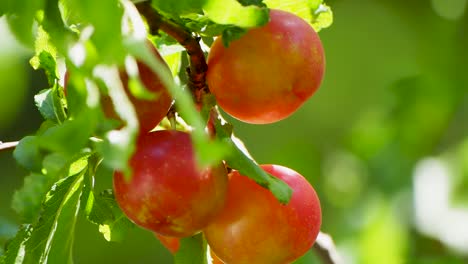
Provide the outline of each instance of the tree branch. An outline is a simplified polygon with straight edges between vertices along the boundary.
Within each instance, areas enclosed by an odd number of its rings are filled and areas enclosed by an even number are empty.
[[[19,141],[11,142],[1,142],[0,140],[0,151],[11,149],[15,148],[18,145]]]
[[[150,1],[146,1],[135,4],[139,12],[139,13],[145,17],[149,26],[151,35],[157,35],[160,29],[180,43],[186,50],[189,56],[190,65],[187,70],[189,77],[189,82],[188,84],[194,96],[197,104],[201,105],[203,93],[209,93],[205,80],[207,68],[208,68],[203,51],[199,43],[199,38],[195,36],[180,25],[163,17],[154,9],[152,7]]]
[[[342,264],[343,262],[340,256],[339,255],[335,245],[331,236],[325,233],[321,232],[320,232],[315,243],[313,247],[313,249],[316,254],[321,260],[323,264]]]

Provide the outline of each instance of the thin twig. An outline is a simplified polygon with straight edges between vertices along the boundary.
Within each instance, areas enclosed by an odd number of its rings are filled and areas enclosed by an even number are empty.
[[[343,264],[343,262],[330,235],[326,234],[327,233],[320,232],[314,245],[313,248],[314,251],[321,260],[323,264]]]
[[[147,1],[136,4],[139,13],[145,17],[149,26],[151,34],[156,35],[158,34],[159,30],[163,31],[173,38],[185,48],[189,56],[190,64],[188,70],[189,80],[188,84],[194,95],[197,104],[201,106],[203,94],[208,92],[206,84],[206,72],[208,68],[203,51],[199,43],[199,38],[195,36],[189,31],[182,26],[161,16],[155,9],[153,9],[150,2]]]
[[[15,148],[18,145],[19,141],[11,142],[1,142],[0,140],[0,151],[11,149]]]

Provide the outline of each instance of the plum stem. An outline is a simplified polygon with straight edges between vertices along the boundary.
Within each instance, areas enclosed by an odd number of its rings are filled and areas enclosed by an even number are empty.
[[[206,72],[208,67],[206,61],[204,53],[200,45],[198,37],[193,35],[193,34],[182,26],[160,15],[151,5],[150,1],[146,1],[135,4],[140,14],[145,17],[150,29],[150,34],[157,35],[160,30],[166,33],[173,38],[186,49],[186,51],[189,56],[189,66],[187,69],[189,80],[188,85],[194,95],[197,105],[202,105],[202,98],[204,94],[209,93],[206,83]]]

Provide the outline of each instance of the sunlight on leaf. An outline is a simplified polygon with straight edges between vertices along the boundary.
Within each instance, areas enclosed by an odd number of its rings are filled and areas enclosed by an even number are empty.
[[[333,14],[329,6],[325,5],[322,0],[313,0],[309,1],[301,0],[264,0],[264,3],[270,8],[274,9],[278,9],[290,12],[302,18],[308,22],[313,27],[315,31],[319,32],[321,29],[329,27],[333,21]]]
[[[94,190],[90,190],[86,203],[86,217],[90,222],[99,226],[99,232],[103,234],[104,238],[108,241],[122,241],[125,237],[127,231],[135,226],[123,213],[117,203],[111,190],[106,190],[95,196]],[[90,186],[86,186],[85,188],[90,188]]]
[[[287,204],[292,196],[292,189],[283,181],[267,173],[257,165],[253,159],[236,145],[242,146],[240,139],[236,138],[237,144],[232,140],[232,126],[220,117],[214,120],[215,127],[217,132],[216,136],[229,146],[230,150],[230,154],[225,159],[229,167],[238,170],[243,175],[245,175],[253,180],[258,184],[270,190],[280,203]]]
[[[151,2],[153,7],[165,13],[167,13],[171,14],[175,16],[179,16],[185,14],[196,12],[199,12],[206,1],[207,0],[179,0],[175,1],[159,0],[152,0]]]
[[[208,18],[215,22],[219,24],[227,24],[234,25],[245,28],[249,28],[263,25],[267,23],[269,19],[268,12],[267,8],[262,8],[254,5],[246,6],[241,5],[238,1],[232,0],[208,0],[203,7],[203,8]]]
[[[30,238],[25,242],[24,261],[23,263],[43,263],[47,262],[52,263],[71,263],[71,253],[74,234],[74,229],[78,212],[84,172],[77,175],[70,176],[56,183],[48,193],[44,202],[42,216],[38,222],[33,225],[33,229]]]
[[[174,78],[178,78],[178,77],[181,67],[182,52],[185,50],[182,46],[178,45],[163,45],[159,47],[158,46],[158,50],[166,62],[173,75]]]
[[[23,262],[25,255],[25,248],[26,244],[30,238],[31,234],[33,230],[32,225],[26,224],[27,225],[22,225],[20,229],[16,235],[13,239],[7,246],[5,255],[1,256],[4,258],[0,258],[0,263],[5,264],[16,264],[25,263]]]

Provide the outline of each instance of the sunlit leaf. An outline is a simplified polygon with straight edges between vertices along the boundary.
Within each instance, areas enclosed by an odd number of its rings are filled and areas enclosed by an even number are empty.
[[[219,24],[225,24],[234,25],[245,28],[249,28],[263,25],[267,23],[269,19],[268,9],[264,8],[254,5],[244,6],[235,0],[207,0],[203,8],[207,17],[213,21]]]
[[[42,203],[46,194],[55,181],[64,177],[77,174],[87,166],[87,157],[90,155],[85,153],[80,154],[71,162],[67,160],[64,156],[57,153],[53,153],[44,157],[43,162],[43,173],[33,173],[24,178],[24,185],[13,194],[12,207],[22,218],[24,222],[33,223],[39,215]]]
[[[222,41],[224,46],[227,47],[229,46],[229,43],[240,38],[241,37],[248,31],[244,29],[237,27],[231,27],[233,28],[228,28],[223,31],[222,34]]]
[[[333,13],[330,7],[325,4],[321,4],[312,14],[311,24],[312,26],[317,32],[324,28],[326,28],[332,25],[333,21]]]
[[[253,5],[255,5],[261,7],[265,7],[265,3],[264,5],[263,0],[236,0],[244,6]]]
[[[36,55],[39,54],[43,50],[50,52],[53,56],[55,48],[58,52],[62,54],[66,54],[69,42],[77,37],[64,23],[59,6],[59,0],[46,0],[45,3],[41,18],[41,25],[44,30],[51,40],[53,38],[53,48],[44,47],[40,46],[36,46]],[[46,40],[43,44],[48,45]]]
[[[99,230],[107,241],[122,241],[129,229],[134,227],[134,225],[123,213],[115,200],[112,190],[107,190],[97,195],[91,190],[87,199],[85,212],[88,220],[93,223],[99,226]]]
[[[79,25],[81,28],[88,25],[92,26],[90,39],[95,47],[99,52],[98,54],[101,62],[115,63],[117,61],[122,61],[125,55],[122,44],[122,24],[123,6],[120,1],[110,0],[102,0],[98,1],[88,0],[79,1],[69,0],[61,0],[61,5],[64,16],[67,20],[67,23]]]
[[[168,13],[173,15],[178,16],[189,13],[195,13],[200,12],[202,7],[206,1],[207,0],[180,0],[176,1],[158,0],[152,0],[152,6],[161,11],[165,13]]]
[[[178,45],[174,45],[166,46],[168,45],[163,45],[158,48],[158,50],[163,57],[174,77],[178,76],[180,71],[181,65],[182,53],[184,50],[183,46]]]
[[[56,48],[52,44],[48,33],[44,30],[42,26],[38,27],[38,28],[34,46],[35,46],[35,55],[30,61],[31,66],[35,69],[43,68],[46,72],[48,74],[49,84],[51,84],[51,77],[54,77],[56,80],[56,63],[55,58],[57,54]],[[43,53],[42,58],[40,57]]]
[[[80,203],[80,198],[82,191],[83,176],[85,171],[77,175],[70,176],[56,183],[46,196],[43,207],[43,211],[39,220],[35,225],[30,238],[26,244],[26,251],[24,263],[61,263],[72,263],[72,248],[75,226]]]
[[[216,136],[229,146],[231,152],[225,159],[229,167],[238,170],[243,175],[245,175],[253,180],[260,185],[270,190],[275,197],[283,204],[287,204],[292,196],[292,189],[283,181],[267,173],[263,170],[235,144],[231,137],[232,133],[232,126],[219,118],[214,121],[216,129]]]
[[[47,51],[41,51],[38,56],[39,64],[39,68],[40,68],[44,69],[50,85],[52,86],[56,80],[58,80],[57,72],[57,67],[55,59],[52,54]]]
[[[290,12],[302,18],[308,22],[317,32],[324,28],[328,27],[332,24],[333,20],[333,15],[330,7],[323,3],[323,0],[264,0],[264,3],[270,8],[274,9],[278,9]]]
[[[33,230],[32,225],[28,224],[22,226],[12,241],[9,242],[7,246],[5,255],[0,257],[0,263],[5,264],[17,264],[24,263],[25,250],[26,244],[30,237]]]

